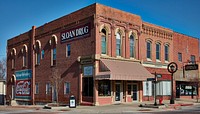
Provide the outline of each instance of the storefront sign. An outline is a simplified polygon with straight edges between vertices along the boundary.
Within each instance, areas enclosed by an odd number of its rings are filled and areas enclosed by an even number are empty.
[[[93,74],[93,66],[84,66],[83,69],[84,70],[83,73],[84,76],[92,76]]]
[[[90,34],[91,29],[90,31],[91,28],[89,23],[86,24],[75,28],[73,28],[69,30],[67,30],[63,32],[61,32],[61,41],[62,43],[67,41],[68,40],[76,39],[81,38],[87,37],[91,35]]]
[[[16,78],[16,92],[15,90],[16,94],[15,97],[19,99],[30,99],[31,97],[31,83],[32,71],[30,70],[19,70],[21,71],[17,71],[15,72]]]
[[[190,65],[185,65],[185,69],[186,71],[189,70],[198,70],[198,64],[192,64]]]
[[[16,97],[20,97],[24,96],[27,97],[25,96],[30,96],[30,94],[31,90],[30,92],[31,84],[31,80],[17,80],[16,83]]]

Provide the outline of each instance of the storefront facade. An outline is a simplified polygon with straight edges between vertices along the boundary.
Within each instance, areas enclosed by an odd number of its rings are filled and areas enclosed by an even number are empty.
[[[94,4],[84,8],[39,27],[33,26],[31,30],[27,32],[8,40],[7,49],[7,74],[7,95],[10,96],[20,104],[37,104],[54,102],[58,99],[59,103],[64,104],[68,104],[70,95],[74,95],[77,101],[77,104],[100,105],[128,102],[140,102],[146,100],[153,100],[153,81],[147,81],[148,78],[154,78],[155,72],[161,76],[158,80],[158,91],[157,95],[162,96],[169,96],[168,90],[171,78],[169,74],[166,70],[167,64],[173,60],[173,31],[168,29],[147,23],[142,21],[141,17],[133,14],[128,13],[109,7],[98,4]],[[166,91],[160,91],[164,88],[167,88]]]
[[[195,38],[178,33],[174,32],[174,37],[177,38],[173,40],[174,42],[174,60],[178,65],[178,70],[174,75],[175,82],[174,82],[176,85],[174,89],[175,89],[176,93],[175,95],[177,99],[196,99],[196,98],[199,94],[200,90],[198,86],[199,82],[199,73],[200,73],[198,68],[199,64],[199,40],[196,38]],[[194,69],[192,68],[187,69],[186,66],[189,65],[194,65],[198,67]]]

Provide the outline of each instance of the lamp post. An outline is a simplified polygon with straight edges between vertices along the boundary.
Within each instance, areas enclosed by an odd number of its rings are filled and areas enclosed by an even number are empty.
[[[157,77],[156,71],[155,73],[155,78],[154,85],[155,83],[154,90],[155,90],[154,93],[155,91],[154,98],[155,102],[154,100],[154,106],[157,106],[157,104],[156,100],[157,96],[156,91],[157,93],[156,89]]]
[[[168,66],[167,68],[168,70],[171,74],[171,95],[170,104],[174,104],[174,95],[173,92],[174,94],[173,89],[173,74],[177,71],[178,67],[176,63],[175,62],[171,62]]]

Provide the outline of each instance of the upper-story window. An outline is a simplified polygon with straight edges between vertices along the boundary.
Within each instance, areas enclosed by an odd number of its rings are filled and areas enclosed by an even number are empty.
[[[52,35],[52,37],[50,41],[51,49],[51,66],[56,66],[56,61],[57,51],[56,47],[57,43],[57,36],[56,35]]]
[[[106,31],[107,30],[103,29],[101,31],[101,54],[107,54],[107,44]]]
[[[178,61],[181,62],[182,62],[182,53],[178,52]]]
[[[191,55],[190,60],[194,65],[195,63],[196,59],[195,61],[195,55]]]
[[[27,55],[28,49],[26,44],[24,44],[22,49],[23,59],[23,67],[26,67],[27,65]]]
[[[151,55],[152,45],[151,41],[147,41],[146,44],[146,50],[147,52],[146,53],[147,59],[151,59]]]
[[[165,61],[169,61],[169,45],[165,45]]]
[[[36,65],[40,65],[41,57],[41,44],[39,40],[37,40],[36,43],[36,48],[35,53],[36,51],[35,55],[36,53]]]
[[[57,65],[56,64],[56,48],[54,46],[52,55],[53,57],[53,66]]]
[[[160,60],[160,56],[161,48],[161,44],[160,43],[156,43],[156,60]]]
[[[12,57],[11,61],[11,65],[12,69],[15,69],[15,65],[16,53],[16,49],[14,47],[11,52],[11,59]]]
[[[66,57],[70,57],[71,53],[71,45],[69,44],[67,44],[66,49]]]
[[[41,59],[44,59],[44,55],[45,53],[43,49],[41,52]]]
[[[121,51],[121,35],[118,31],[116,34],[116,56],[121,56],[122,52]]]
[[[130,35],[130,57],[133,58],[135,57],[135,39],[133,35]]]

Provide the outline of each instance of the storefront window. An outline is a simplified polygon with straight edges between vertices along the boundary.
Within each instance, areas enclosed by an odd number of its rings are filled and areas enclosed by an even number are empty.
[[[193,95],[197,95],[197,90],[196,92],[197,88],[195,86],[187,85],[181,85],[180,88],[180,95],[186,95],[190,96]]]
[[[98,92],[99,96],[110,96],[111,95],[111,91],[110,87],[111,89],[110,82],[111,81],[106,80],[108,81],[99,81],[98,86]]]
[[[152,96],[154,91],[154,83],[153,85],[152,81],[144,81],[143,84],[143,95],[146,96]]]

